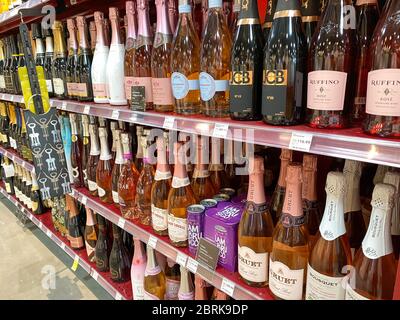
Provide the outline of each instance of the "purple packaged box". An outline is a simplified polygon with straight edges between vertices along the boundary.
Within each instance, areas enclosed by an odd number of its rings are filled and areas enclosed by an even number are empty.
[[[245,205],[247,200],[247,194],[242,194],[237,196],[236,196],[232,198],[231,202],[234,204],[241,204]]]
[[[237,271],[238,249],[238,227],[244,207],[242,204],[233,204],[228,202],[224,202],[225,206],[210,209],[206,211],[204,222],[204,237],[216,245],[220,249],[220,253],[218,263],[219,265],[232,272]]]

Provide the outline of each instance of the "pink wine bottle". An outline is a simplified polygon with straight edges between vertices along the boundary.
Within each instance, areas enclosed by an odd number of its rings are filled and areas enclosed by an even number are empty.
[[[146,253],[145,253],[143,245],[140,240],[135,238],[134,241],[134,255],[132,260],[131,273],[131,278],[133,297],[134,300],[144,300],[144,294],[143,290],[144,276],[145,271],[147,262]]]

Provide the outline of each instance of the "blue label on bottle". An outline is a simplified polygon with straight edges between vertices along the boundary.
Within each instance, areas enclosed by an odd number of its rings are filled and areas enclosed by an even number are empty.
[[[213,77],[207,73],[205,72],[201,72],[199,77],[200,85],[200,89],[201,99],[204,101],[208,101],[214,97],[215,93],[215,82]]]
[[[178,12],[181,13],[191,13],[191,6],[190,4],[187,4],[183,5],[179,5],[178,8]]]
[[[174,72],[171,76],[171,83],[173,96],[177,99],[181,99],[185,98],[188,93],[190,89],[189,84],[189,82],[185,75],[182,74],[178,72]]]
[[[210,0],[208,1],[209,3],[209,8],[213,8],[218,7],[222,8],[222,0]]]

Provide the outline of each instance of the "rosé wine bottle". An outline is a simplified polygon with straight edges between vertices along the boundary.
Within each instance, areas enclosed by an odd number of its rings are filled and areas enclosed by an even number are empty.
[[[147,261],[146,255],[143,244],[140,240],[135,238],[134,241],[134,253],[132,261],[131,272],[131,277],[133,297],[134,300],[144,300],[144,291],[143,287],[144,283],[144,277]]]
[[[136,1],[126,1],[127,26],[127,32],[125,50],[125,70],[124,68],[125,76],[125,91],[126,97],[128,101],[128,105],[131,105],[131,89],[133,84],[134,62],[135,49],[137,36],[137,31],[136,8]]]

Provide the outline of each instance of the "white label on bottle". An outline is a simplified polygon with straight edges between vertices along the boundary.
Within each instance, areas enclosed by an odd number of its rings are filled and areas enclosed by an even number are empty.
[[[140,277],[140,279],[133,279],[133,296],[134,300],[144,300],[144,294],[143,281],[144,281],[143,277]]]
[[[181,4],[183,5],[179,5],[178,8],[178,12],[181,13],[191,13],[191,4]]]
[[[284,264],[278,261],[273,262],[270,258],[269,284],[270,290],[278,297],[282,299],[289,300],[302,300],[303,288],[304,269],[294,270],[291,269]]]
[[[101,198],[102,197],[106,195],[106,191],[102,188],[99,186],[98,187],[98,194]]]
[[[161,300],[158,297],[150,293],[145,290],[144,291],[144,300]]]
[[[347,73],[343,72],[335,71],[320,70],[308,73],[308,94],[307,107],[310,109],[332,111],[342,111],[344,107],[347,79]]]
[[[370,300],[365,297],[359,294],[349,285],[347,285],[346,290],[345,300]]]
[[[183,252],[178,252],[176,259],[176,263],[184,267],[186,266],[186,261],[187,263],[188,256],[182,253]]]
[[[222,8],[222,0],[209,0],[208,3],[208,8],[213,8],[217,7],[218,8]]]
[[[156,249],[157,241],[158,243],[158,238],[154,237],[156,236],[150,235],[149,239],[148,240],[148,246],[149,246],[154,249]]]
[[[53,80],[54,90],[55,94],[61,95],[64,94],[65,91],[64,84],[63,80],[60,78],[53,78]]]
[[[97,184],[96,182],[89,180],[88,181],[88,185],[89,191],[93,191],[92,192],[98,189]]]
[[[204,101],[208,101],[212,99],[214,97],[216,90],[215,82],[213,77],[207,73],[205,72],[201,72],[199,76],[200,92],[201,99]]]
[[[189,81],[186,76],[181,73],[177,72],[173,72],[171,78],[171,83],[173,96],[177,99],[181,99],[185,98],[190,90],[194,90],[196,89],[191,89],[191,87],[194,88],[196,87],[194,83]],[[198,80],[193,80],[197,81],[198,84]]]
[[[5,83],[5,79],[4,75],[0,75],[0,87],[1,89],[5,89],[6,87]]]
[[[158,170],[156,170],[154,178],[155,181],[167,180],[171,178],[172,176],[171,172],[170,171],[164,172],[162,172]]]
[[[5,181],[5,185],[7,193],[11,193],[11,188],[10,183],[6,182]]]
[[[183,178],[179,178],[174,176],[172,182],[172,187],[175,188],[179,188],[184,187],[188,185],[190,185],[190,181],[188,177]]]
[[[166,300],[178,300],[178,293],[180,285],[180,281],[167,278],[166,281]]]
[[[334,240],[346,233],[344,218],[343,199],[342,197],[338,198],[334,198],[332,195],[328,195],[324,212],[322,220],[320,224],[319,228],[321,235],[325,240],[330,241]]]
[[[263,253],[258,253],[254,252],[251,248],[238,245],[238,271],[241,276],[245,279],[249,281],[260,283],[268,281],[268,269],[269,255],[267,252]]]
[[[333,277],[324,275],[318,272],[308,265],[308,270],[306,290],[306,300],[343,300],[345,297],[345,286],[342,284],[346,283],[343,281],[345,277]]]
[[[365,256],[370,259],[377,259],[381,257],[389,254],[393,252],[392,239],[391,240],[390,229],[391,219],[389,219],[390,215],[386,210],[381,209],[377,208],[373,208],[371,215],[369,226],[366,234],[362,243],[362,249]]]
[[[170,213],[168,216],[168,232],[170,239],[174,242],[180,242],[187,241],[188,237],[188,230],[187,219],[183,218],[178,218],[174,216]]]
[[[166,129],[172,129],[174,128],[175,118],[173,117],[167,116],[164,121],[163,128]]]
[[[382,69],[378,70],[372,71],[368,73],[368,84],[366,104],[366,111],[368,114],[384,116],[400,116],[400,69]]]
[[[6,165],[3,164],[4,173],[6,178],[8,178],[13,177],[15,173],[14,168],[14,166],[12,164]]]
[[[309,152],[311,147],[313,136],[312,134],[303,133],[297,132],[292,132],[292,133],[289,145],[289,149],[297,151],[308,152]]]
[[[114,191],[112,191],[112,194],[113,202],[117,204],[119,203],[119,197],[118,192]]]
[[[220,138],[225,139],[227,136],[229,125],[228,123],[215,123],[214,129],[213,132],[213,137],[218,138]]]
[[[53,87],[52,80],[50,79],[46,79],[46,84],[48,93],[52,93],[53,91]]]
[[[233,297],[233,293],[235,288],[235,283],[225,278],[223,278],[221,286],[221,291],[225,293],[231,297]]]
[[[163,231],[168,229],[168,210],[159,208],[151,204],[152,222],[153,229],[157,231]]]
[[[11,148],[16,149],[17,149],[16,143],[15,138],[14,140],[11,136],[9,137],[10,143]]]

